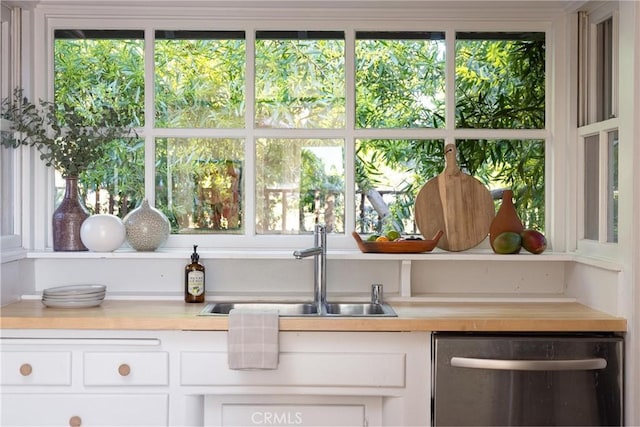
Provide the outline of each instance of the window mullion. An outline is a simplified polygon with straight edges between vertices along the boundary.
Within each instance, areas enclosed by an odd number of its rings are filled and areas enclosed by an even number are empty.
[[[355,102],[355,31],[345,31],[345,106],[346,110],[345,125],[345,181],[344,180],[345,189],[356,189],[354,167],[349,167],[349,165],[355,165],[355,114],[356,107]],[[344,211],[345,233],[356,229],[355,206],[355,191],[347,191],[345,193],[345,207]]]
[[[579,75],[578,80],[578,126],[583,126],[589,123],[588,117],[589,107],[589,66],[588,68],[589,60],[589,18],[588,13],[581,10],[578,14],[578,71]]]
[[[608,149],[608,130],[603,130],[599,132],[598,138],[599,160],[598,195],[598,210],[599,214],[598,221],[598,241],[601,243],[606,243],[608,236],[608,193],[608,180],[608,160],[609,156]]]
[[[145,146],[144,155],[145,159],[144,190],[145,197],[155,205],[155,111],[155,32],[150,28],[145,29],[145,54],[144,58],[145,76],[145,103],[143,136],[145,141]]]
[[[445,80],[445,128],[446,132],[445,141],[445,145],[455,143],[455,124],[456,110],[455,89],[456,85],[455,78],[455,60],[456,34],[454,29],[450,28],[445,33],[445,67],[446,71]]]
[[[588,81],[587,85],[588,89],[587,100],[588,107],[587,118],[587,123],[595,123],[597,120],[598,100],[596,94],[598,89],[597,72],[597,25],[592,23],[589,27],[588,36],[588,46],[589,44],[587,61],[588,67],[587,71]]]
[[[256,184],[256,148],[255,105],[255,28],[246,31],[245,48],[246,55],[245,84],[245,124],[246,134],[244,147],[245,169],[245,175],[243,184],[244,202],[243,220],[245,236],[254,236],[256,233],[256,205],[257,201]]]

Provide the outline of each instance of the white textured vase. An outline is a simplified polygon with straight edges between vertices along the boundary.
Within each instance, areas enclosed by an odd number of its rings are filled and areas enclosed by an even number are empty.
[[[98,214],[88,217],[82,224],[80,230],[80,237],[82,242],[90,251],[99,252],[110,252],[116,250],[124,243],[126,234],[124,223],[119,217],[109,214]]]
[[[170,232],[170,224],[167,218],[162,212],[155,208],[150,206],[146,198],[140,206],[129,213],[123,220],[126,228],[126,240],[132,248],[138,251],[153,251],[166,242]]]

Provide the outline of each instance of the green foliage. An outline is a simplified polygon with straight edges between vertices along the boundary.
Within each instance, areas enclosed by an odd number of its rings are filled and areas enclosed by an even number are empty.
[[[255,126],[263,128],[345,129],[345,45],[343,39],[273,39],[257,37],[255,49]],[[246,48],[244,39],[212,40],[157,39],[155,45],[155,127],[178,128],[244,128],[245,110],[245,86]],[[533,40],[457,40],[455,56],[455,107],[455,127],[483,129],[543,129],[545,113],[545,42]],[[377,129],[445,127],[445,52],[443,40],[382,40],[355,39],[355,127]],[[118,111],[121,122],[131,126],[144,125],[144,40],[67,40],[55,41],[55,93],[57,105],[74,106],[77,115],[89,116],[106,104]],[[420,187],[444,169],[443,140],[379,138],[359,140],[356,148],[355,181],[359,192],[387,188],[390,174],[402,174],[403,180],[393,184],[394,198],[387,202],[392,227],[411,227],[413,203]],[[457,141],[460,167],[494,189],[512,188],[521,217],[529,227],[544,229],[544,142],[535,140],[466,140]],[[256,139],[256,195],[261,195],[261,189],[287,183],[299,184],[300,200],[289,203],[289,209],[299,209],[301,221],[334,190],[344,195],[344,176],[325,172],[323,161],[304,148],[314,140],[286,139],[280,136]],[[156,141],[156,202],[174,222],[174,232],[197,201],[194,187],[185,180],[198,172],[199,164],[230,160],[242,162],[245,140],[239,139],[230,145],[210,138],[189,138],[189,144],[176,144],[160,137]],[[92,153],[95,163],[80,177],[87,190],[107,189],[111,198],[115,195],[124,211],[144,194],[144,142],[117,140]],[[275,230],[280,219],[274,212],[262,212],[266,204],[256,203],[257,230]],[[336,206],[344,210],[344,200],[336,200]],[[318,197],[317,189],[328,193]]]
[[[444,127],[444,87],[445,81],[444,40],[357,40],[356,45],[356,115],[358,128],[413,128],[426,127],[437,128]]]
[[[156,126],[171,128],[235,128],[244,126],[245,94],[244,96],[246,55],[245,40],[157,40],[155,47],[155,88]]]
[[[54,68],[55,102],[65,109],[72,109],[86,116],[91,116],[95,105],[104,105],[118,112],[118,120],[123,125],[135,127],[144,125],[144,41],[139,39],[57,39],[54,46]],[[144,141],[136,138],[120,138],[107,143],[90,168],[79,174],[80,190],[85,199],[86,206],[93,213],[112,213],[123,217],[144,199]]]
[[[512,189],[514,193],[514,202],[517,211],[526,228],[544,230],[544,203],[545,193],[544,189],[545,153],[544,142],[539,140],[462,140],[457,142],[459,165],[465,170],[485,182],[488,186],[499,189]]]
[[[11,124],[8,132],[3,132],[1,143],[6,147],[16,148],[22,145],[35,146],[46,165],[54,167],[65,177],[77,176],[90,168],[97,160],[102,158],[108,149],[110,142],[129,133],[129,129],[121,124],[118,114],[114,109],[108,106],[97,104],[86,108],[84,112],[67,108],[63,105],[40,100],[38,105],[32,103],[24,96],[21,89],[16,89],[12,98],[2,99],[2,118],[8,120]]]
[[[108,106],[118,113],[120,124],[136,127],[144,125],[144,44],[142,40],[110,39],[60,39],[55,42],[54,62],[55,103],[68,110],[72,109],[85,116],[89,116],[96,105]]]
[[[344,40],[292,40],[262,39],[256,41],[256,91],[256,127],[289,128],[344,128],[345,117]]]
[[[163,138],[156,141],[156,206],[164,211],[171,223],[173,232],[198,232],[216,230],[238,232],[242,225],[242,187],[243,145],[241,139],[187,138]]]
[[[305,231],[312,231],[312,228],[307,229],[304,219],[304,213],[310,213],[316,215],[320,211],[326,212],[327,209],[333,212],[339,212],[335,215],[336,221],[327,226],[332,230],[339,229],[343,229],[342,219],[344,215],[344,175],[332,169],[328,174],[323,160],[317,156],[310,150],[302,148],[301,152],[302,172],[300,186],[300,214],[302,215],[300,227]]]
[[[456,127],[461,128],[517,129],[540,129],[544,127],[545,105],[545,48],[544,41],[500,41],[490,40],[470,41],[458,40],[456,46]]]

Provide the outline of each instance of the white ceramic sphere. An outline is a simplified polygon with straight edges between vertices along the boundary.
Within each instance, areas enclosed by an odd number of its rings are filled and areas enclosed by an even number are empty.
[[[124,223],[119,217],[109,214],[97,214],[89,217],[83,222],[80,231],[80,236],[83,243],[90,251],[99,252],[110,252],[119,248],[124,242],[126,238],[126,229]]]

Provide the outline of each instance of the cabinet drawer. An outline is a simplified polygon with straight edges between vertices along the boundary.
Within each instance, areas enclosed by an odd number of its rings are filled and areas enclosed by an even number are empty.
[[[87,352],[84,355],[84,384],[88,386],[102,386],[143,385],[168,385],[168,354],[163,352]]]
[[[58,394],[54,395],[38,394],[9,394],[2,396],[2,408],[1,425],[6,426],[101,426],[166,426],[168,422],[168,395],[98,395]]]
[[[1,353],[1,385],[71,385],[71,352],[17,352],[5,351]]]
[[[405,353],[281,353],[278,368],[274,370],[250,371],[241,371],[228,369],[227,352],[182,352],[181,357],[181,385],[249,385],[272,386],[342,386],[365,387],[405,387]]]

